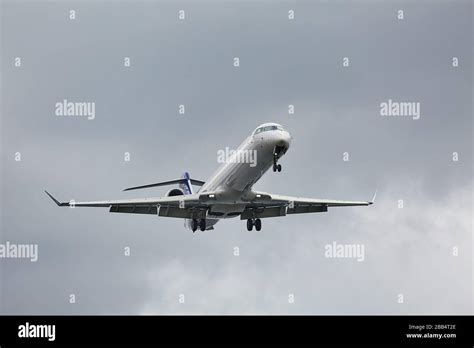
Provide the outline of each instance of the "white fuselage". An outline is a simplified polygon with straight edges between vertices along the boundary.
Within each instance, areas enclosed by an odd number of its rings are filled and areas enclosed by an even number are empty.
[[[257,134],[254,133],[245,139],[242,143],[236,150],[233,156],[227,159],[201,188],[199,194],[211,193],[219,196],[219,203],[211,206],[207,213],[206,223],[208,227],[214,225],[219,219],[235,217],[239,215],[245,208],[245,204],[249,200],[245,198],[252,194],[252,186],[261,178],[264,173],[274,165],[274,153],[276,152],[277,159],[284,155],[290,146],[291,138],[290,134],[286,130],[278,129],[261,132]],[[242,163],[241,159],[246,157],[244,154],[252,152],[255,154],[255,161]],[[190,219],[185,223],[190,227]]]

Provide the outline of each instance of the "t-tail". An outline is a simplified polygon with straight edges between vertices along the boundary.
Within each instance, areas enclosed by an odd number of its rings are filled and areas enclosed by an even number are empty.
[[[166,196],[168,197],[182,195],[193,195],[193,185],[198,186],[202,186],[206,183],[200,180],[192,179],[191,178],[188,172],[184,172],[180,179],[173,180],[137,186],[130,187],[123,190],[126,191],[150,188],[164,186],[174,185],[178,184],[179,189],[173,189],[169,191]],[[217,223],[218,219],[211,219],[207,218],[207,211],[205,218],[201,217],[200,218],[192,216],[189,218],[185,218],[185,226],[194,231],[195,231],[199,228],[201,231],[213,229],[213,225]],[[51,196],[51,197],[57,204],[59,203]]]

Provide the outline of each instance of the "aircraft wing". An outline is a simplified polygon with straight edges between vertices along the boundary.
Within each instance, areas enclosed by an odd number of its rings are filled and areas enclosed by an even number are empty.
[[[68,202],[61,202],[52,196],[49,192],[45,191],[48,196],[59,206],[78,207],[108,207],[110,212],[119,213],[151,214],[161,216],[181,218],[204,218],[208,207],[205,201],[199,199],[199,195],[197,194],[166,197],[115,200],[101,201],[79,202],[72,201]]]
[[[274,217],[279,216],[285,216],[288,214],[311,213],[320,212],[327,212],[328,207],[368,206],[374,203],[375,197],[375,193],[371,201],[354,201],[336,200],[296,197],[256,192],[256,198],[247,204],[245,210],[241,215],[241,219]]]
[[[60,207],[104,207],[109,208],[109,212],[117,213],[146,214],[168,217],[195,219],[206,218],[208,209],[211,205],[217,203],[214,199],[214,194],[196,194],[165,197],[130,199],[101,201],[79,202],[72,201],[68,202],[61,202],[52,196],[49,192],[45,191],[48,196]],[[375,197],[370,201],[349,201],[306,198],[278,195],[271,194],[260,192],[256,192],[254,198],[249,201],[241,215],[241,219],[274,217],[292,214],[322,212],[326,212],[329,207],[354,206],[367,206],[373,204]]]

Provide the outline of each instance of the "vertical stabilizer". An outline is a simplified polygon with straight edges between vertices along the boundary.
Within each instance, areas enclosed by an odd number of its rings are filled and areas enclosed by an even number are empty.
[[[179,184],[180,189],[184,192],[185,195],[188,195],[193,194],[192,186],[191,184],[191,180],[190,176],[188,172],[184,172],[182,176],[182,177],[184,180],[183,182]]]

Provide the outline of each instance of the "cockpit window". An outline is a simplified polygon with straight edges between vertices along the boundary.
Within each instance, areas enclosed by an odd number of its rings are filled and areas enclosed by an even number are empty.
[[[276,130],[284,131],[283,127],[275,125],[270,125],[272,126],[267,126],[258,128],[255,130],[254,135],[259,133],[267,131]]]

